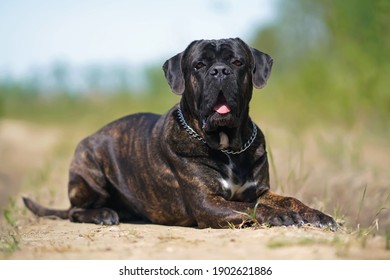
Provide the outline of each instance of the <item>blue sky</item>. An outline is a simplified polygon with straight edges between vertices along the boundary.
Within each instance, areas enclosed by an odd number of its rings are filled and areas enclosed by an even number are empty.
[[[149,1],[117,0],[70,0],[66,1],[34,0],[0,0],[0,73],[15,75],[26,73],[33,67],[43,67],[55,61],[64,61],[73,65],[85,65],[93,63],[114,63],[145,64],[162,61],[181,51],[194,39],[238,37],[248,41],[258,27],[272,20],[275,16],[275,1],[269,0],[182,0]]]

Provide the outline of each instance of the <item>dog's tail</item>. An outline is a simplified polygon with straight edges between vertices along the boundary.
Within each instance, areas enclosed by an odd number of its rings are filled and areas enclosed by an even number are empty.
[[[23,196],[23,201],[25,205],[31,212],[40,217],[57,217],[63,219],[68,219],[69,217],[69,213],[70,209],[64,210],[52,209],[46,208],[28,198],[24,197]]]

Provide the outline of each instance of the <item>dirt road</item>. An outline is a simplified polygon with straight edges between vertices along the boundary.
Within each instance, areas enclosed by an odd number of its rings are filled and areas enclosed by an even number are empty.
[[[160,225],[124,224],[116,226],[103,226],[80,224],[73,224],[66,221],[40,220],[31,221],[20,228],[21,239],[18,250],[8,257],[12,259],[390,259],[390,251],[385,251],[385,242],[382,237],[358,238],[353,235],[340,232],[334,233],[311,228],[282,228],[246,229],[235,230],[229,229],[221,230],[158,226]]]

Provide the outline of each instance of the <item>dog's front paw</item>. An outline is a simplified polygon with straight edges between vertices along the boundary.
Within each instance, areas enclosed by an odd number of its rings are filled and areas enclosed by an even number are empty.
[[[304,211],[299,212],[300,215],[303,219],[305,223],[310,224],[317,227],[324,228],[328,228],[333,231],[336,231],[339,227],[335,220],[331,217],[325,214],[318,210],[309,208],[311,209]]]
[[[291,211],[295,213],[300,217],[304,224],[310,224],[317,227],[324,228],[328,228],[333,231],[337,230],[339,227],[333,218],[315,209],[311,208],[307,206],[297,199],[290,197],[281,196],[269,191],[258,198],[258,202],[269,207],[276,209],[283,210],[288,212]],[[277,220],[278,222],[278,218],[273,218]]]
[[[267,211],[261,215],[261,220],[263,224],[266,224],[272,226],[301,226],[304,224],[304,220],[301,216],[301,215],[293,211],[290,211],[282,209],[273,209],[268,211]]]

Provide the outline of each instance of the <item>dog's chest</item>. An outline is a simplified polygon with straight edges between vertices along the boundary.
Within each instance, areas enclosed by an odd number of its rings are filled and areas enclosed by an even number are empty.
[[[249,172],[248,168],[238,166],[229,159],[229,164],[227,164],[222,167],[223,171],[221,178],[218,179],[221,185],[229,200],[248,200],[252,196],[255,191],[258,184],[258,181],[253,178],[253,173]]]

